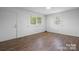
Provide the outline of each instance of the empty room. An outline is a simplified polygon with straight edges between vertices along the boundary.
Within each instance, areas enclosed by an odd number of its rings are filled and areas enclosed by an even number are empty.
[[[79,51],[79,7],[0,7],[0,51]]]

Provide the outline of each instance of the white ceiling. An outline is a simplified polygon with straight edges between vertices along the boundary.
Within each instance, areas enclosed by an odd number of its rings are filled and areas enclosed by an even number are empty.
[[[44,15],[48,15],[49,14],[61,12],[65,11],[76,8],[77,7],[51,7],[51,9],[46,9],[46,7],[22,7],[22,8],[30,11],[39,13]]]

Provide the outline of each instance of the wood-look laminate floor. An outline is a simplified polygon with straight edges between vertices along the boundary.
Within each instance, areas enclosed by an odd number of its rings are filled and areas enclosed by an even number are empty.
[[[28,36],[16,39],[6,41],[2,42],[0,42],[0,51],[78,51],[79,49],[79,37],[77,37],[69,36],[60,34],[45,32],[41,33],[40,33]]]

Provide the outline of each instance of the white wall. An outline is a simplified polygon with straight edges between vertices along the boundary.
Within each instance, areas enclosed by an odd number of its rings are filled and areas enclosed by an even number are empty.
[[[16,38],[16,31],[15,27],[16,21],[16,14],[12,12],[8,11],[3,8],[0,8],[0,41],[4,41],[9,39]]]
[[[45,31],[45,19],[43,15],[36,13],[35,13],[28,11],[25,10],[20,8],[0,8],[0,41],[10,40],[11,39],[16,38],[16,34],[17,34],[17,37],[21,37],[33,34],[38,33]],[[35,25],[31,25],[30,22],[30,16],[41,16],[42,18],[42,23],[40,26],[39,24]],[[16,30],[15,25],[17,25],[17,29]],[[10,35],[12,34],[15,36]],[[3,14],[5,15],[2,15]],[[16,24],[16,22],[17,22],[17,23]],[[17,31],[18,32],[16,32],[16,31]]]
[[[52,32],[59,33],[67,35],[78,36],[79,38],[79,9],[74,9],[72,10],[63,12],[49,15],[47,17],[47,30],[48,32]],[[55,25],[56,17],[60,17],[61,22],[59,22],[61,23],[57,25],[56,23]]]
[[[31,12],[20,10],[19,11],[17,14],[17,18],[18,22],[17,20],[18,24],[17,22],[18,27],[17,32],[18,30],[17,34],[19,38],[20,37],[33,34],[43,32],[45,31],[45,17],[43,15]],[[34,25],[30,24],[30,16],[38,16],[42,17],[42,22],[43,23],[39,24]]]

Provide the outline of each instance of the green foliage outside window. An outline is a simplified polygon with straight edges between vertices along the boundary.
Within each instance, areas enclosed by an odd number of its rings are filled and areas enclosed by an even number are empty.
[[[36,17],[35,16],[31,16],[31,24],[36,24]]]
[[[40,24],[41,24],[41,17],[37,17],[37,23]]]
[[[35,16],[31,16],[31,20],[30,18],[31,22],[30,20],[31,24],[34,24],[34,26],[37,22],[37,24],[41,24],[41,17]]]

